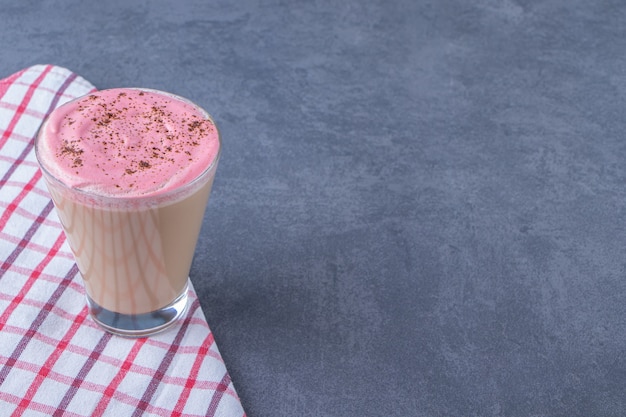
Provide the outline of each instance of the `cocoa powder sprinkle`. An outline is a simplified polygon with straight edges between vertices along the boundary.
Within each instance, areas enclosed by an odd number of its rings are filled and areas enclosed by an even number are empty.
[[[135,187],[137,183],[131,182],[134,174],[141,175],[142,180],[153,173],[166,172],[173,168],[184,168],[187,164],[185,160],[192,162],[196,160],[196,152],[202,152],[201,148],[205,145],[206,135],[213,131],[212,124],[201,116],[185,112],[182,120],[157,100],[150,101],[150,93],[138,92],[121,92],[115,96],[109,96],[109,102],[98,93],[90,94],[77,109],[81,118],[94,123],[85,122],[68,117],[65,122],[66,129],[75,133],[73,137],[67,139],[57,151],[59,157],[66,157],[68,165],[75,169],[96,166],[103,171],[106,176],[117,177],[120,182],[110,184],[117,188]],[[130,134],[119,135],[118,131],[136,132],[137,136],[147,136],[142,131],[149,132],[149,142],[140,143]],[[119,162],[111,173],[100,167],[97,161],[111,165],[116,158]],[[94,146],[102,155],[101,159],[91,160],[91,150]],[[129,102],[133,97],[141,96],[148,97],[148,100],[140,99],[141,106],[135,106],[135,102]],[[173,127],[168,124],[171,117],[178,121]],[[86,136],[80,129],[90,129]],[[90,158],[85,158],[84,150],[89,153]],[[179,158],[176,154],[183,154],[187,158]],[[75,122],[77,127],[68,129]],[[143,173],[146,169],[151,171]]]
[[[193,122],[188,124],[188,131],[191,132],[196,129],[200,127],[202,123],[199,121],[195,121]]]
[[[83,150],[79,148],[75,147],[77,146],[73,144],[66,144],[61,148],[61,152],[60,152],[62,156],[69,155],[76,157],[77,156],[82,154]]]

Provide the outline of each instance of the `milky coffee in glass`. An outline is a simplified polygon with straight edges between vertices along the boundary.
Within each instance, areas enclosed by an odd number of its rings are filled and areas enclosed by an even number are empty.
[[[36,155],[83,280],[90,312],[95,321],[112,333],[137,337],[146,336],[167,328],[183,314],[187,306],[188,276],[205,209],[213,182],[221,148],[219,132],[210,116],[202,109],[185,99],[171,94],[154,90],[125,88],[99,91],[69,102],[53,111],[43,123],[36,140]]]

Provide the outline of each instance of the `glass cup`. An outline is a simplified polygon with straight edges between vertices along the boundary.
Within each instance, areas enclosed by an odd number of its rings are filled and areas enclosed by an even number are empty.
[[[215,157],[198,177],[177,188],[158,195],[141,197],[105,196],[70,187],[50,173],[41,159],[39,141],[47,120],[42,125],[35,141],[35,152],[46,183],[83,280],[90,315],[98,324],[111,333],[129,337],[145,337],[166,329],[185,313],[188,301],[189,272],[204,214],[211,190],[221,150],[221,140],[218,133],[219,149]],[[168,93],[147,89],[139,89],[169,96],[192,105],[215,125],[207,112],[185,99]]]

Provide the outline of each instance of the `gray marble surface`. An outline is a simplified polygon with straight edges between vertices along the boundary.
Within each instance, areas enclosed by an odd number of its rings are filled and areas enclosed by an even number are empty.
[[[0,70],[6,75],[32,64],[49,63],[70,68],[100,88],[137,86],[164,89],[191,98],[212,113],[223,134],[224,150],[191,274],[210,325],[249,416],[626,416],[626,5],[623,1],[515,0],[238,1],[0,1]]]

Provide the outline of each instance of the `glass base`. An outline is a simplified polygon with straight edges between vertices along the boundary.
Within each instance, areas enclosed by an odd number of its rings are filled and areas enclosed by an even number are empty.
[[[188,285],[186,285],[184,290],[181,295],[168,305],[158,310],[141,314],[122,314],[103,308],[87,295],[87,301],[90,313],[93,320],[107,331],[120,336],[137,338],[151,336],[168,328],[175,323],[186,311],[188,303]]]

